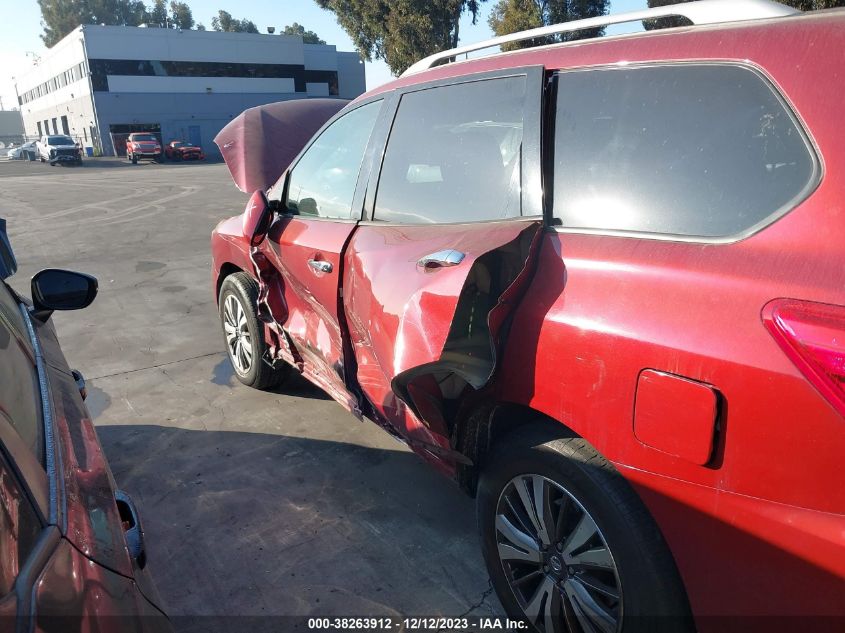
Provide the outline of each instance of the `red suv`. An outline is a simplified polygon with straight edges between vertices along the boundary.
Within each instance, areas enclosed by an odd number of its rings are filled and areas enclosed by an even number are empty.
[[[796,622],[783,616],[813,617],[811,628],[841,625],[845,612],[845,278],[845,147],[840,119],[845,78],[837,51],[845,50],[845,10],[804,14],[767,1],[700,2],[526,32],[484,43],[494,45],[618,22],[683,15],[695,26],[526,49],[478,59],[454,60],[478,44],[424,59],[396,81],[363,95],[328,122],[267,193],[255,192],[244,215],[220,222],[212,237],[214,281],[227,348],[240,381],[258,388],[274,387],[293,368],[328,392],[345,407],[392,432],[477,499],[481,543],[492,581],[505,610],[543,631],[697,630],[791,629]]]

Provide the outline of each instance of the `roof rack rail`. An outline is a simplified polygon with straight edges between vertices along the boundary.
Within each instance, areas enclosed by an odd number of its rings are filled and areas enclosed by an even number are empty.
[[[671,16],[685,17],[695,25],[742,21],[789,16],[802,12],[771,0],[700,0],[694,2],[690,2],[613,15],[607,15],[562,23],[518,32],[447,50],[428,56],[410,66],[401,76],[417,73],[445,63],[456,56],[505,44],[558,34],[603,27],[610,25]]]

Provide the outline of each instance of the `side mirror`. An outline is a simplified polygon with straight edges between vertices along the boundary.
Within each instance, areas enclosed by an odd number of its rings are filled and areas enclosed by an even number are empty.
[[[243,215],[243,234],[249,240],[252,247],[257,247],[263,242],[269,229],[271,223],[273,212],[265,194],[262,190],[256,190],[250,198]]]
[[[98,293],[98,282],[93,276],[76,272],[58,269],[44,269],[36,274],[31,280],[31,293],[34,309],[33,316],[42,321],[46,321],[54,310],[73,310],[85,308],[92,303]]]

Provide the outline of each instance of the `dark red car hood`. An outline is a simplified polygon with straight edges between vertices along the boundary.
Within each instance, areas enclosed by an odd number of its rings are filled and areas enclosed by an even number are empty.
[[[300,99],[274,103],[247,109],[223,128],[214,139],[221,152],[236,185],[240,190],[249,193],[259,189],[265,190],[274,183],[320,127],[347,104],[348,100],[321,98],[317,99]]]

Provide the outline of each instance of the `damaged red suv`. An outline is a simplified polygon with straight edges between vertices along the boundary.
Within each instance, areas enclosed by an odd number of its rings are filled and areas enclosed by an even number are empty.
[[[845,214],[845,144],[840,121],[845,78],[835,51],[845,50],[845,10],[800,15],[780,4],[763,1],[701,2],[553,27],[553,32],[683,14],[694,26],[538,47],[455,62],[456,56],[475,47],[449,51],[418,63],[397,81],[367,93],[331,118],[266,192],[257,191],[243,215],[220,222],[212,237],[214,283],[226,345],[240,381],[256,388],[277,387],[291,370],[299,371],[359,417],[369,418],[400,438],[477,499],[481,544],[494,587],[506,611],[540,631],[708,631],[837,627],[845,616]],[[548,29],[494,39],[494,45],[551,34]]]

